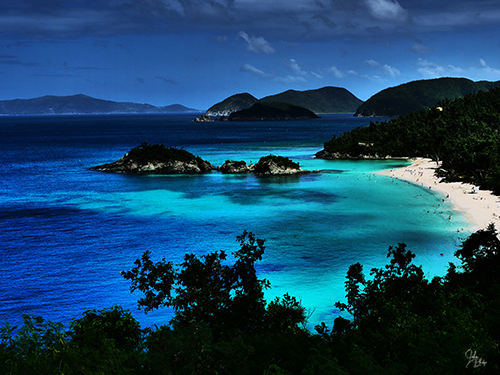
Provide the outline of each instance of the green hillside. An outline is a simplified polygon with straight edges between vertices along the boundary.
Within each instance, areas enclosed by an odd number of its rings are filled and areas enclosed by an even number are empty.
[[[319,118],[315,114],[306,108],[288,103],[280,102],[257,102],[250,108],[245,109],[232,113],[229,117],[229,121],[266,121],[279,120],[302,119],[310,119]]]
[[[244,109],[249,108],[258,101],[255,97],[248,93],[241,93],[230,96],[221,102],[217,103],[212,106],[207,110],[206,114],[210,116],[228,116],[232,113]]]
[[[440,101],[437,106],[430,109],[413,112],[382,122],[373,122],[368,126],[354,129],[330,140],[324,144],[324,150],[317,154],[319,158],[361,158],[365,157],[384,158],[388,155],[392,157],[428,157],[443,163],[439,173],[449,181],[464,181],[474,183],[486,189],[493,190],[496,194],[500,194],[500,87],[467,95],[462,98]]]
[[[285,102],[304,107],[315,113],[354,113],[356,110],[363,102],[346,89],[335,87],[324,87],[319,89],[303,91],[289,90],[282,93],[262,98],[260,101],[265,102]]]
[[[423,80],[410,82],[396,87],[388,88],[374,95],[361,105],[356,111],[355,116],[394,116],[432,107],[442,100],[460,98],[470,93],[474,93],[482,90],[484,91],[500,85],[500,82],[494,82],[482,81],[476,82],[463,78],[438,78],[440,79]]]

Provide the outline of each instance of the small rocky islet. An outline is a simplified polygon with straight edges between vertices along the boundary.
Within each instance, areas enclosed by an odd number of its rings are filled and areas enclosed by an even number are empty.
[[[89,169],[110,173],[118,173],[142,175],[192,174],[200,174],[209,173],[216,170],[224,174],[238,174],[253,173],[260,176],[274,176],[307,174],[313,172],[300,168],[299,164],[285,157],[273,155],[269,155],[261,158],[255,165],[240,161],[227,160],[223,165],[216,167],[209,162],[193,154],[182,148],[180,149],[166,146],[162,144],[151,145],[147,143],[144,143],[139,146],[134,148],[117,161],[93,167]]]

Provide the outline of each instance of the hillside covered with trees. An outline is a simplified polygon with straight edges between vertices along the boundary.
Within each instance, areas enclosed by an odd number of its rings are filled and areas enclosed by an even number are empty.
[[[155,262],[148,250],[136,261],[131,270],[122,272],[123,277],[131,282],[131,290],[140,292],[138,306],[146,311],[167,307],[173,308],[176,314],[169,324],[143,329],[127,310],[114,306],[100,311],[90,310],[72,320],[68,329],[60,324],[47,321],[40,317],[24,316],[24,325],[20,327],[3,326],[0,330],[0,374],[250,374],[342,374],[492,374],[500,372],[500,322],[497,317],[500,306],[500,242],[496,229],[491,225],[486,229],[472,234],[455,253],[461,264],[460,268],[451,264],[446,276],[427,280],[423,269],[412,262],[415,256],[403,243],[388,249],[389,263],[383,268],[371,270],[370,276],[365,275],[362,264],[357,263],[348,267],[346,281],[346,302],[338,302],[335,306],[352,314],[352,319],[336,318],[333,325],[322,323],[312,332],[306,328],[306,308],[296,299],[288,294],[269,302],[264,299],[264,290],[270,287],[270,281],[258,277],[255,265],[264,256],[265,241],[246,231],[236,238],[240,248],[232,254],[217,251],[201,256],[186,254],[181,265],[163,259]]]
[[[264,97],[259,101],[264,102],[285,102],[306,108],[315,113],[352,113],[364,102],[344,88],[330,86],[314,90],[299,91],[295,90],[290,90],[274,95]]]
[[[247,109],[258,103],[264,106],[274,105],[270,103],[287,103],[294,106],[303,107],[314,113],[354,113],[362,101],[356,97],[349,91],[343,88],[333,87],[324,87],[319,89],[302,91],[290,90],[277,94],[258,99],[248,93],[244,93],[233,95],[220,102],[213,105],[205,112],[209,116],[228,116],[235,112]]]
[[[482,188],[491,190],[500,195],[500,87],[468,95],[462,98],[440,101],[437,106],[403,115],[383,122],[372,122],[369,126],[355,129],[333,138],[324,144],[324,150],[317,154],[317,157],[328,158],[355,158],[372,157],[376,158],[395,157],[428,157],[443,163],[438,173],[449,181],[464,181],[476,184]]]
[[[365,102],[360,105],[355,112],[355,116],[373,117],[386,116],[396,116],[407,113],[432,107],[442,100],[460,98],[470,93],[475,93],[481,91],[486,91],[492,88],[499,86],[500,82],[496,82],[482,81],[476,82],[463,78],[437,78],[439,79],[422,80],[409,82],[398,86],[385,89],[374,95]]]
[[[309,110],[303,107],[284,102],[260,102],[260,101],[248,108],[231,113],[228,118],[229,121],[274,121],[279,120],[279,121],[295,119],[315,119],[319,117]]]

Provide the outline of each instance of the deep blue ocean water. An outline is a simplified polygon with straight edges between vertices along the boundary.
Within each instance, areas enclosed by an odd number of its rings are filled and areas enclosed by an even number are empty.
[[[180,262],[185,253],[205,254],[217,250],[234,251],[238,249],[235,237],[247,229],[266,241],[266,252],[258,267],[259,275],[270,280],[272,287],[266,294],[268,300],[287,293],[300,299],[311,314],[310,326],[324,321],[330,326],[339,312],[333,307],[336,301],[343,301],[345,275],[350,264],[361,262],[367,275],[372,267],[383,267],[387,262],[388,247],[403,242],[417,255],[415,263],[423,266],[426,276],[444,275],[449,261],[454,261],[453,254],[465,234],[457,232],[457,228],[468,226],[465,217],[456,212],[434,191],[375,174],[376,171],[406,165],[406,161],[329,161],[314,159],[313,155],[335,134],[369,124],[369,120],[343,115],[324,115],[321,119],[308,121],[231,123],[226,122],[194,123],[192,115],[2,117],[0,122],[0,324],[18,324],[23,314],[34,314],[66,325],[88,308],[102,309],[117,304],[131,310],[144,327],[168,322],[172,313],[166,310],[145,314],[135,308],[141,294],[129,292],[130,283],[120,276],[120,270],[129,270],[145,250],[151,250],[154,258]],[[181,147],[219,166],[227,159],[257,162],[260,157],[272,154],[290,157],[304,168],[322,172],[303,176],[261,178],[251,175],[223,175],[219,173],[191,176],[134,176],[109,174],[88,170],[93,166],[117,160],[132,148],[145,142]]]

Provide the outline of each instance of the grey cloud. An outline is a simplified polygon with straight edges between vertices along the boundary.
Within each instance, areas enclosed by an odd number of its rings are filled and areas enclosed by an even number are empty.
[[[415,42],[410,48],[411,51],[416,53],[418,54],[422,54],[430,52],[431,50],[429,47],[420,42]]]
[[[403,21],[407,20],[408,16],[408,12],[399,4],[397,0],[364,0],[367,6],[371,15],[376,18],[382,20],[394,20]]]
[[[240,71],[244,72],[248,72],[256,75],[262,78],[267,77],[267,74],[261,70],[255,67],[250,64],[244,64],[240,69]]]
[[[290,59],[285,61],[285,65],[290,71],[296,75],[300,76],[304,76],[308,74],[306,72],[302,70],[302,67],[300,63],[299,63],[294,59]]]
[[[277,52],[263,37],[257,37],[250,35],[243,31],[239,31],[238,36],[241,38],[247,43],[247,50],[254,53],[259,53],[272,54]]]
[[[430,32],[447,28],[475,25],[497,25],[500,21],[500,10],[496,1],[490,0],[475,1],[385,0],[295,0],[291,2],[274,2],[266,0],[132,0],[87,1],[83,0],[17,0],[0,4],[0,33],[17,37],[48,38],[54,39],[89,36],[107,36],[120,34],[145,33],[208,32],[213,35],[233,35],[244,29],[247,35],[263,35],[268,40],[312,40],[339,37],[347,35],[371,37],[374,30],[380,35],[391,37],[397,34],[414,35],[419,32]],[[264,49],[251,42],[248,47],[265,53]]]

